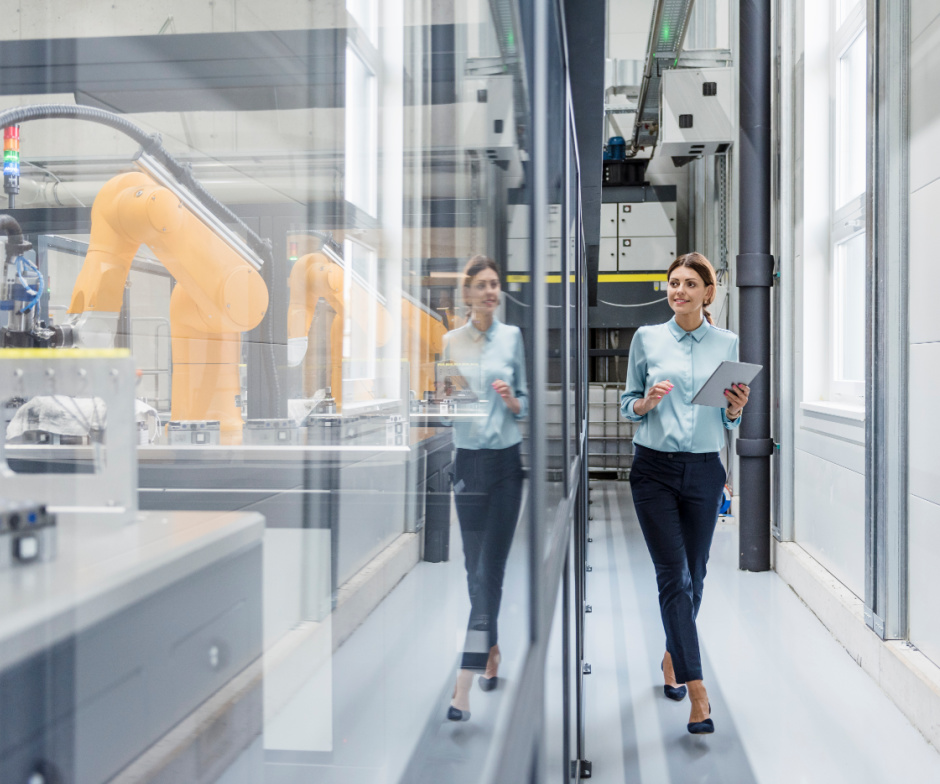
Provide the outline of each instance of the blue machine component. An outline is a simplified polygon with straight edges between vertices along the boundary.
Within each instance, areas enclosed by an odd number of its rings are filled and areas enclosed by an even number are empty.
[[[722,501],[719,510],[719,515],[724,515],[729,514],[732,501],[730,492],[726,484],[723,489],[722,494]]]
[[[604,154],[604,160],[611,160],[620,161],[625,160],[626,150],[626,143],[624,138],[619,136],[615,136],[610,138],[606,146]]]
[[[20,285],[13,285],[13,299],[26,302],[23,308],[24,312],[33,309],[39,301],[45,289],[44,277],[38,267],[31,262],[24,256],[18,256],[15,261],[17,277]]]

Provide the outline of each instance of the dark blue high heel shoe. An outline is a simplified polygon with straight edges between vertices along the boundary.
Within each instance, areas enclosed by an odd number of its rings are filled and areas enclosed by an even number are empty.
[[[714,733],[715,729],[713,721],[710,717],[700,722],[692,722],[687,724],[687,729],[690,734],[709,734]],[[709,714],[711,711],[711,707],[709,702]]]
[[[674,687],[667,684],[663,687],[665,696],[671,700],[676,701],[682,701],[687,693],[687,687],[683,685],[683,686]],[[664,671],[664,666],[661,662],[661,670]]]
[[[470,720],[471,715],[470,711],[463,711],[453,706],[449,706],[447,713],[447,719],[451,721],[461,721],[465,722]]]

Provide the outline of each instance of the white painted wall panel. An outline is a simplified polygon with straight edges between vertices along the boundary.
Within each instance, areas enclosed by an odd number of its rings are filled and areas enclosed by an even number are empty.
[[[930,282],[936,275],[936,259],[937,249],[940,245],[940,223],[937,219],[938,206],[940,206],[940,179],[938,179],[910,195],[909,270],[911,284],[909,288],[910,329],[909,338],[911,343],[922,343],[940,340],[940,321],[937,317],[938,308],[937,287]]]
[[[865,489],[864,475],[860,474],[801,450],[796,450],[795,471],[795,536],[800,545],[815,558],[849,589],[859,596],[864,596]]]
[[[940,505],[912,496],[909,508],[909,523],[910,543],[909,554],[910,638],[918,648],[935,663],[940,665],[940,604],[937,600],[937,564],[940,560]]]
[[[911,30],[911,39],[915,40],[924,32],[926,28],[940,16],[940,4],[935,0],[910,0]]]
[[[913,40],[911,47],[910,100],[910,185],[912,193],[940,177],[940,158],[937,154],[937,145],[940,140],[940,101],[936,100],[940,92],[940,16],[931,25]]]
[[[937,402],[940,397],[940,343],[911,345],[910,354],[909,395],[909,488],[912,495],[940,504],[940,419],[937,408]]]

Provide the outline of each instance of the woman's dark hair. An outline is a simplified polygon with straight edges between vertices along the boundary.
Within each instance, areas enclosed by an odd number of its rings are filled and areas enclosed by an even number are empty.
[[[469,259],[464,269],[463,273],[462,290],[469,287],[473,278],[478,274],[486,269],[492,269],[500,278],[500,271],[495,261],[489,257],[482,255],[477,255]]]
[[[717,289],[717,278],[714,268],[705,256],[696,252],[691,252],[678,257],[670,266],[667,273],[667,280],[676,268],[683,267],[690,269],[700,276],[706,287],[711,286]],[[713,318],[706,307],[714,301],[714,290],[712,295],[704,300],[703,315],[710,324],[714,324]]]

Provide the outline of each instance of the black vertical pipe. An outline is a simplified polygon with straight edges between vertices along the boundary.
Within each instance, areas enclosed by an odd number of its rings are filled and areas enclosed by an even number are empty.
[[[770,569],[770,461],[774,446],[771,436],[770,393],[771,326],[770,321],[770,291],[773,281],[773,258],[770,254],[771,214],[771,0],[740,0],[740,133],[738,149],[740,174],[739,251],[736,276],[739,289],[740,360],[762,365],[763,369],[754,381],[737,440],[737,453],[740,457],[739,568],[750,571],[764,571]]]

